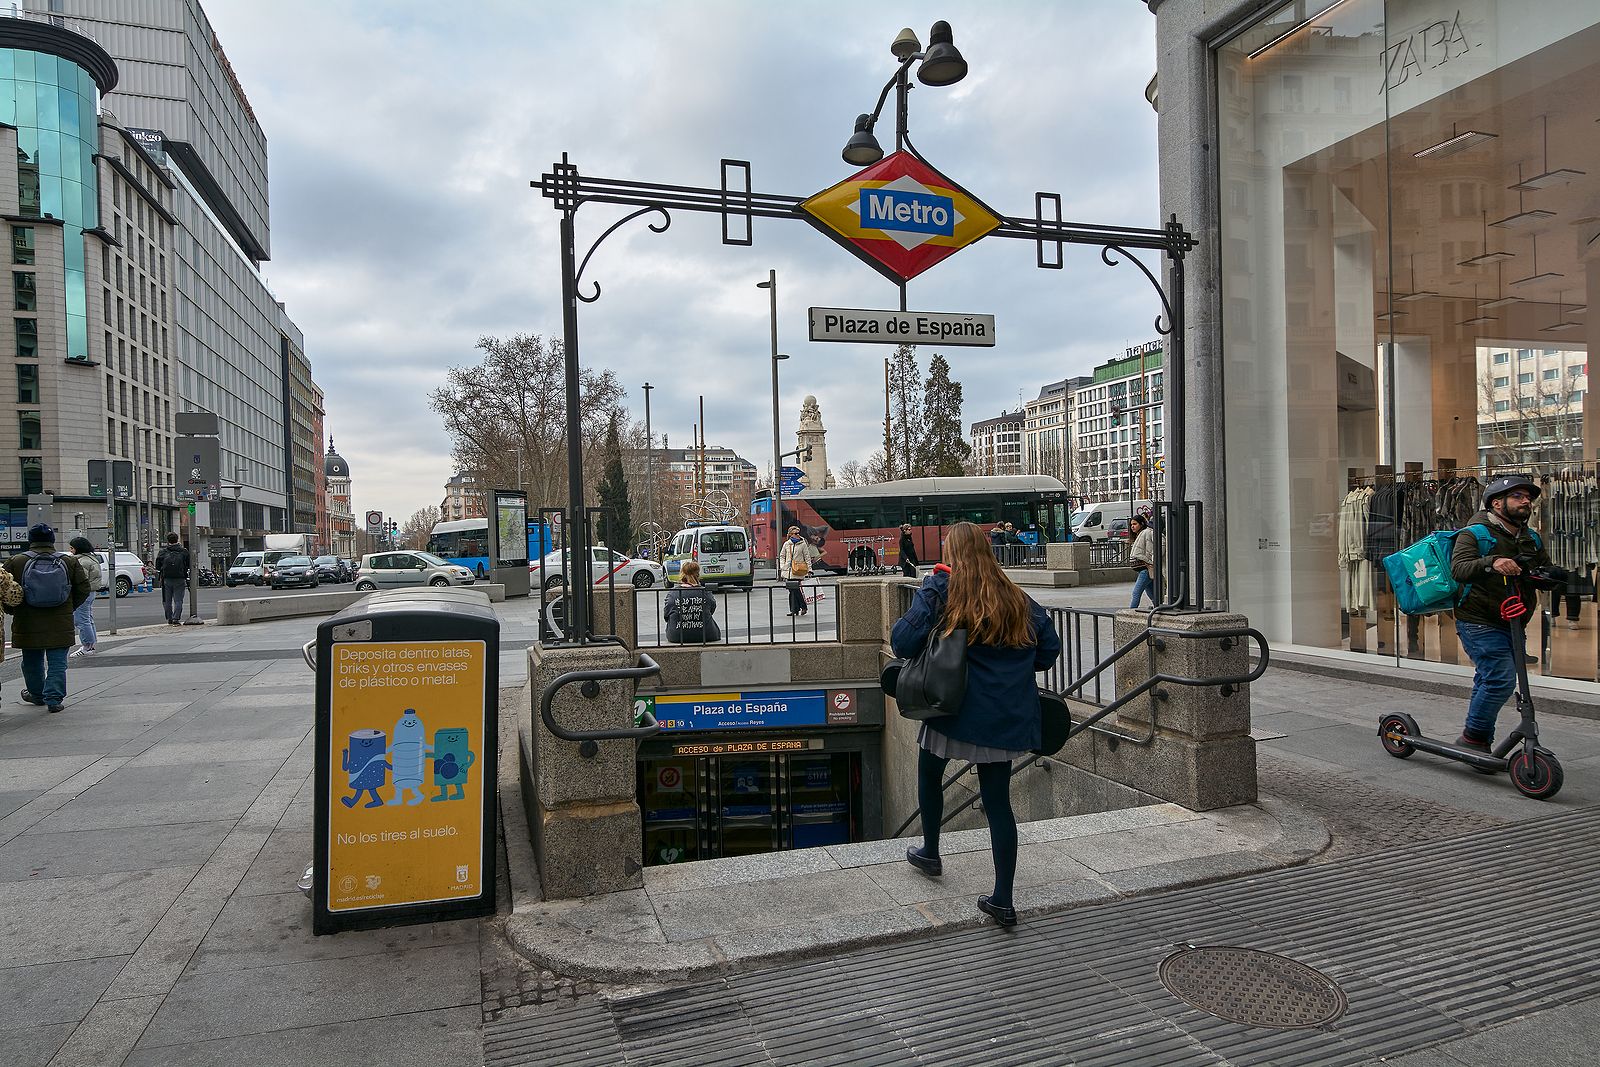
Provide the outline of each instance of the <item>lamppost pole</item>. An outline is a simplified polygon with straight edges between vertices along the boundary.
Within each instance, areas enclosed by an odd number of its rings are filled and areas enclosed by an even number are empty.
[[[577,314],[577,276],[573,212],[563,211],[560,223],[561,254],[563,258],[562,290],[568,485],[567,546],[572,564],[567,584],[570,598],[567,639],[576,643],[585,643],[588,635],[590,564],[589,540],[584,508],[581,391]]]
[[[646,460],[646,504],[647,522],[652,533],[652,552],[655,552],[654,536],[654,491],[653,468],[653,434],[651,426],[651,418],[650,393],[654,387],[646,381],[643,385],[647,437]]]
[[[770,343],[773,425],[773,477],[771,502],[772,545],[774,566],[776,566],[781,538],[782,460],[780,433],[779,361],[788,357],[778,352],[777,282],[775,270],[769,270],[768,281],[756,283],[758,288],[766,288],[769,292],[770,326]]]

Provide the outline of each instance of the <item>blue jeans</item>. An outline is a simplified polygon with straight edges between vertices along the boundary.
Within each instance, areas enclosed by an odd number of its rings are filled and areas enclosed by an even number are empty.
[[[1472,692],[1465,727],[1466,732],[1486,741],[1493,739],[1497,716],[1506,702],[1515,691],[1517,683],[1517,669],[1509,630],[1457,619],[1456,630],[1463,647],[1475,666]]]
[[[45,702],[48,706],[59,706],[65,700],[68,647],[45,649],[21,649],[23,681],[29,693]]]
[[[1142,596],[1149,591],[1152,606],[1156,606],[1153,577],[1148,569],[1137,570],[1129,608],[1139,608]]]
[[[75,609],[73,613],[73,618],[80,644],[86,648],[94,649],[97,639],[97,635],[93,613],[95,597],[91,596]]]

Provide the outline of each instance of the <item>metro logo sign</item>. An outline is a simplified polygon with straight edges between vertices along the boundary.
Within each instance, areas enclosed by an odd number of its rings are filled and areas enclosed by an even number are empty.
[[[970,194],[908,152],[897,152],[834,186],[805,200],[798,206],[811,223],[897,284],[908,280],[998,228],[1002,219]]]

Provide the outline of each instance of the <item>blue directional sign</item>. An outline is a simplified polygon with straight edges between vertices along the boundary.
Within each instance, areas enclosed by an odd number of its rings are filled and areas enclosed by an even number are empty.
[[[804,477],[804,472],[801,468],[786,465],[780,468],[780,475],[783,479],[790,480],[796,480]]]

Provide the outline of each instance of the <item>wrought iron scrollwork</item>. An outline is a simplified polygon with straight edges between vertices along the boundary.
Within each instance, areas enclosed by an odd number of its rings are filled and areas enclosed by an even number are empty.
[[[594,242],[585,254],[579,265],[574,280],[574,292],[578,299],[586,303],[592,303],[598,300],[601,294],[601,288],[597,282],[591,282],[593,289],[592,295],[586,295],[577,289],[581,286],[583,274],[590,259],[601,244],[613,233],[627,223],[650,213],[658,213],[661,217],[660,224],[653,222],[647,224],[651,232],[664,233],[671,225],[671,215],[664,207],[653,205],[638,209],[618,220],[605,230]],[[580,206],[588,201],[579,201],[573,210]]]
[[[1156,317],[1154,321],[1154,328],[1158,334],[1165,337],[1171,334],[1170,322],[1172,310],[1164,287],[1149,268],[1136,256],[1120,245],[1113,243],[1106,243],[1101,250],[1100,257],[1107,266],[1114,267],[1120,264],[1120,260],[1114,258],[1113,253],[1117,253],[1133,263],[1146,277],[1155,289],[1163,307],[1163,314]]]

